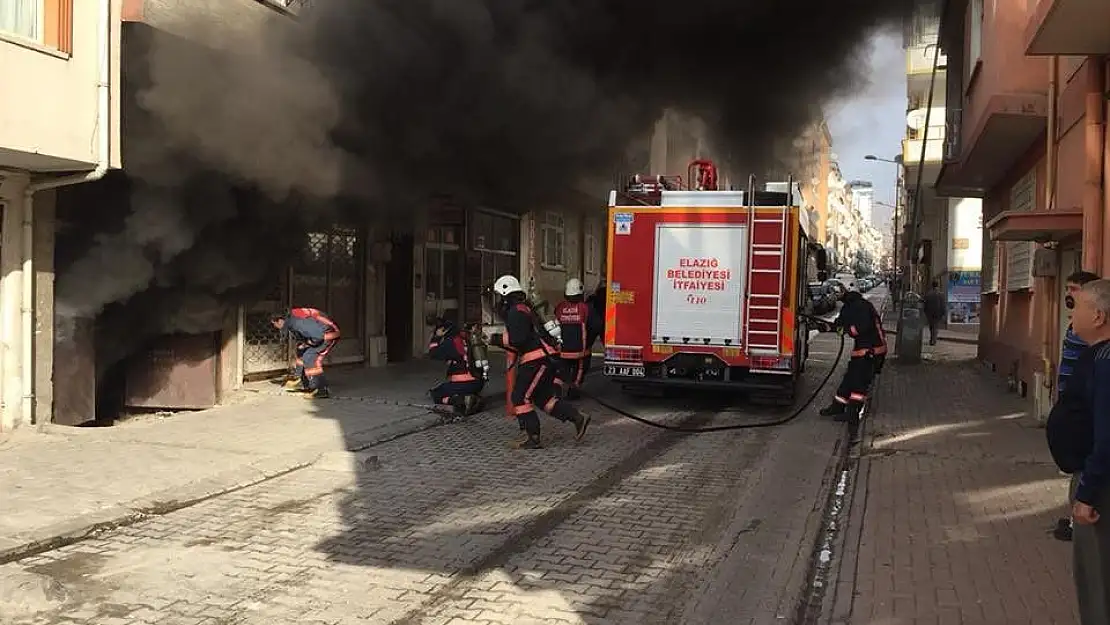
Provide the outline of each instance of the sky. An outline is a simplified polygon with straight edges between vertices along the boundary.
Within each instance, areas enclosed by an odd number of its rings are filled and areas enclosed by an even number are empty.
[[[871,41],[869,81],[849,99],[832,103],[828,110],[828,121],[833,140],[832,152],[837,156],[842,173],[847,180],[868,180],[874,183],[877,201],[893,205],[896,193],[897,166],[891,163],[864,160],[866,155],[873,154],[881,158],[892,159],[901,152],[901,141],[904,136],[907,98],[906,91],[905,58],[900,31],[877,34]],[[872,224],[884,231],[889,226],[892,209],[876,205]]]

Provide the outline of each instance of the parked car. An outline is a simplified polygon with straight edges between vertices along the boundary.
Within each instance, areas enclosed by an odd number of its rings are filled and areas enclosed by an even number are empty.
[[[837,299],[831,288],[824,283],[817,282],[808,284],[808,292],[810,300],[810,306],[811,314],[820,315],[835,311]]]
[[[829,291],[833,296],[835,301],[839,301],[847,291],[847,287],[839,280],[834,278],[825,281],[824,284]]]

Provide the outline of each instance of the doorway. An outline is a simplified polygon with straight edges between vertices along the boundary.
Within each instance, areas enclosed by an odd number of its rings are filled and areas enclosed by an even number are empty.
[[[425,271],[426,277],[424,307],[423,312],[425,319],[442,317],[456,324],[461,323],[460,314],[462,299],[462,279],[463,273],[462,250],[462,226],[437,226],[429,229],[427,242],[425,246]]]
[[[391,238],[392,247],[386,281],[386,310],[385,321],[387,337],[387,362],[399,362],[408,360],[412,357],[414,298],[414,237],[410,234],[394,234]]]

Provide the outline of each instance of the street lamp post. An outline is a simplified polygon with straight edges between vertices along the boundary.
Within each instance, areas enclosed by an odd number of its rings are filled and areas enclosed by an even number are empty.
[[[896,194],[894,210],[893,255],[893,268],[895,277],[898,278],[900,255],[899,240],[900,236],[900,208],[902,204],[903,158],[901,154],[896,155],[893,159],[885,159],[872,154],[867,154],[864,158],[869,161],[883,162],[893,164],[897,166],[896,185]],[[900,293],[894,295],[900,299]]]

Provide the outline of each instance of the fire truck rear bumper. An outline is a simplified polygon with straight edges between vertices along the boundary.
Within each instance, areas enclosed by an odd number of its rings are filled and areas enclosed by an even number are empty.
[[[737,390],[760,391],[778,391],[790,387],[796,378],[787,371],[782,374],[745,372],[739,375],[735,370],[729,379],[695,379],[683,377],[672,377],[652,376],[650,372],[643,376],[606,375],[608,379],[620,384],[630,386]]]

